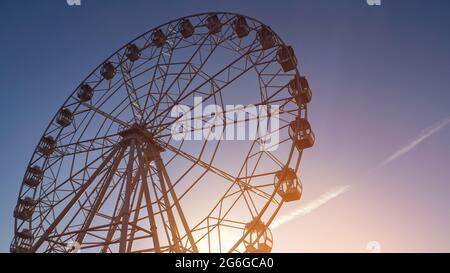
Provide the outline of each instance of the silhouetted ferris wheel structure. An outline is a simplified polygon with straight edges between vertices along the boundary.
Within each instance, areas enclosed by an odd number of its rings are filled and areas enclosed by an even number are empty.
[[[285,45],[272,29],[256,20],[238,14],[217,12],[194,15],[174,20],[153,29],[132,41],[112,55],[91,73],[76,89],[57,112],[39,142],[25,173],[14,215],[15,221],[15,235],[10,248],[11,252],[71,252],[78,247],[87,252],[270,252],[272,248],[272,236],[269,227],[284,203],[299,200],[302,193],[301,183],[297,175],[303,150],[312,147],[315,139],[308,120],[307,105],[311,100],[311,92],[307,81],[297,70],[297,60],[292,47]],[[205,140],[174,140],[171,127],[179,119],[170,115],[174,106],[183,104],[194,110],[195,97],[201,97],[204,103],[218,105],[225,110],[227,104],[252,104],[256,106],[279,105],[279,148],[273,151],[259,148],[266,139],[262,136],[243,141]],[[249,114],[232,124],[250,121],[259,118]],[[195,116],[192,121],[208,125],[208,118]]]

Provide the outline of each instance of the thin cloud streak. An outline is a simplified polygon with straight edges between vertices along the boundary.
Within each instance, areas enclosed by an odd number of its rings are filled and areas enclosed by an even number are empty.
[[[414,149],[418,145],[444,128],[449,124],[450,124],[450,117],[445,118],[447,119],[442,120],[434,125],[427,129],[422,131],[422,133],[414,139],[412,140],[406,145],[390,156],[380,164],[378,166],[376,169],[383,167]]]
[[[308,214],[327,203],[331,200],[336,198],[346,192],[350,190],[350,186],[349,185],[343,186],[329,191],[322,195],[317,199],[304,205],[290,213],[281,217],[273,222],[271,226],[272,230],[300,216],[303,216]]]

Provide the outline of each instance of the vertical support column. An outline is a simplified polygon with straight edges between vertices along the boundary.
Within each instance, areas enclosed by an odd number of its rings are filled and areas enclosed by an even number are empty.
[[[159,238],[158,236],[156,222],[154,217],[154,213],[151,200],[148,186],[147,181],[147,174],[149,170],[149,163],[143,158],[141,149],[138,145],[137,152],[139,163],[141,169],[142,181],[142,185],[141,185],[145,200],[146,204],[147,212],[149,219],[150,229],[155,251],[157,253],[161,252]]]
[[[135,210],[133,222],[131,222],[135,225],[137,225],[139,219],[140,209],[142,203],[143,195],[143,190],[142,185],[139,191],[139,192]],[[129,253],[133,250],[132,249],[136,232],[136,230],[134,227],[131,231],[130,236],[129,243],[128,243],[126,252]],[[139,168],[139,172],[141,171]],[[137,190],[137,186],[136,184],[136,188]]]
[[[133,138],[130,142],[130,147],[129,158],[126,171],[127,173],[127,178],[125,188],[125,193],[122,210],[121,215],[122,215],[121,234],[119,248],[119,253],[125,253],[126,249],[128,233],[128,227],[130,215],[130,197],[132,192],[133,182],[133,172],[135,145],[135,141]]]
[[[166,189],[163,175],[159,168],[157,163],[155,162],[157,166],[157,173],[161,188],[162,196],[164,203],[165,208],[168,218],[170,229],[171,234],[175,252],[180,252],[182,251],[180,243],[181,243],[177,226],[173,212],[171,206],[168,196],[167,190]],[[154,151],[151,151],[152,155],[153,153],[154,158],[159,157],[159,155],[156,155]]]
[[[157,153],[154,158],[161,184],[161,188],[164,190],[163,194],[167,197],[167,191],[165,186],[165,182],[169,188],[169,191],[173,200],[174,200],[174,204],[177,210],[181,220],[182,224],[192,248],[193,252],[198,252],[198,249],[194,240],[186,219],[183,212],[177,196],[173,188],[173,186],[163,163],[159,153]]]

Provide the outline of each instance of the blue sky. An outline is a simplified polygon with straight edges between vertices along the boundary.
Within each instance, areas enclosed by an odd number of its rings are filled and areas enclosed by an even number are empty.
[[[210,11],[232,11],[253,17],[271,26],[284,40],[295,48],[300,62],[300,69],[307,75],[314,93],[311,116],[318,139],[317,146],[306,154],[302,174],[305,190],[304,202],[311,201],[335,186],[351,185],[352,190],[307,216],[292,221],[291,226],[278,228],[275,235],[280,246],[277,251],[365,251],[366,243],[375,240],[381,242],[385,251],[450,251],[449,229],[450,189],[450,128],[444,128],[401,157],[380,169],[371,172],[376,166],[432,125],[450,116],[450,3],[445,0],[382,0],[381,7],[369,7],[364,0],[242,1],[206,1],[82,0],[82,7],[69,7],[64,0],[2,0],[0,4],[0,121],[2,125],[0,148],[0,251],[7,251],[13,231],[13,211],[22,177],[33,149],[53,115],[84,77],[114,51],[132,39],[155,26],[185,15]],[[283,209],[282,214],[297,209],[291,205]],[[296,238],[289,236],[291,229],[299,232]]]

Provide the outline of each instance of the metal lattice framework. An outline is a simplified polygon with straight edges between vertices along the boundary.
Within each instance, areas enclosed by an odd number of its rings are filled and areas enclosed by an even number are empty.
[[[300,76],[294,52],[269,27],[254,19],[237,14],[216,12],[194,15],[174,20],[153,29],[132,41],[116,52],[91,73],[77,88],[58,111],[43,135],[31,159],[24,177],[15,211],[15,235],[11,245],[11,252],[71,252],[76,244],[85,252],[267,252],[272,250],[272,237],[269,227],[284,203],[300,199],[302,188],[297,175],[303,150],[313,145],[314,137],[307,119],[307,105],[311,99],[311,92],[305,78]],[[244,119],[228,123],[225,110],[228,104],[264,106],[279,105],[279,148],[271,152],[260,148],[260,144],[266,140],[263,135],[251,140],[232,141],[220,140],[174,140],[171,128],[181,118],[170,115],[175,105],[187,105],[191,110],[197,107],[195,97],[201,97],[204,104],[218,105],[223,111],[215,115],[226,122],[224,128],[245,123],[259,118],[248,113]],[[192,122],[215,128],[208,117],[193,115]]]

